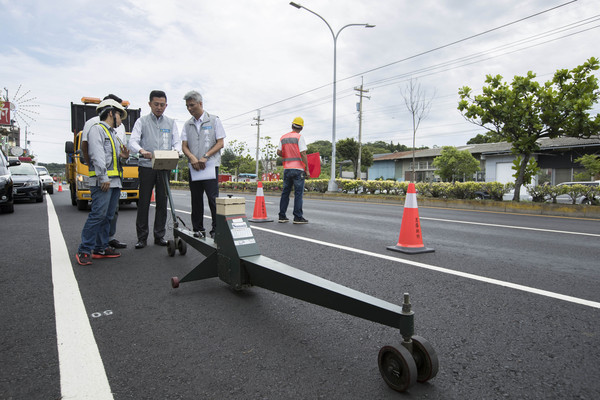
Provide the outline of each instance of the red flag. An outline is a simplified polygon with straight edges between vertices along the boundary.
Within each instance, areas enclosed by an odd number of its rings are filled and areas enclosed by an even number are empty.
[[[320,154],[318,153],[307,154],[308,167],[309,167],[310,178],[318,178],[320,175],[321,171]]]

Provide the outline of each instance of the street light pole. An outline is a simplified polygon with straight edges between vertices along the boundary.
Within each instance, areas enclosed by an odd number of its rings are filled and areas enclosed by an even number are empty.
[[[348,24],[344,26],[335,34],[329,23],[321,16],[315,12],[301,5],[294,2],[290,2],[291,5],[299,9],[302,8],[320,18],[328,27],[332,35],[334,43],[334,56],[333,79],[333,105],[332,128],[332,145],[331,168],[331,177],[328,186],[328,192],[337,192],[338,188],[335,179],[336,144],[336,100],[337,78],[336,74],[337,52],[337,39],[342,30],[351,26],[363,26],[366,28],[372,28],[376,25],[367,24]]]

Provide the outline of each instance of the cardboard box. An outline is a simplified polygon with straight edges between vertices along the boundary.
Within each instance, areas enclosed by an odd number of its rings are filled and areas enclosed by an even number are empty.
[[[218,197],[216,200],[217,210],[217,214],[222,215],[245,215],[245,198],[239,197]]]
[[[176,169],[179,159],[179,153],[175,150],[154,150],[152,158],[152,168],[156,170],[171,170]]]

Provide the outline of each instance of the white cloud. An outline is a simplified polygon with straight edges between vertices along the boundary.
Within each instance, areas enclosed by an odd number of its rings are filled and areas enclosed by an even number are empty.
[[[288,130],[292,117],[304,116],[306,141],[331,140],[333,40],[328,28],[317,16],[289,5],[287,0],[203,2],[189,0],[172,2],[142,0],[116,1],[1,1],[0,24],[7,33],[0,47],[0,83],[12,96],[20,85],[36,97],[39,112],[30,126],[32,147],[41,162],[64,162],[64,142],[70,139],[70,102],[78,102],[82,96],[102,97],[108,93],[116,93],[147,114],[147,94],[153,89],[164,89],[169,96],[167,114],[182,122],[189,117],[181,96],[190,89],[200,90],[205,99],[205,109],[222,117],[229,139],[244,141],[254,148],[256,128],[251,125],[259,107],[264,121],[260,132],[275,139]],[[323,15],[335,32],[348,23],[372,23],[377,28],[348,27],[339,34],[337,49],[338,96],[337,107],[337,139],[358,135],[355,88],[359,86],[362,74],[371,99],[364,102],[363,141],[399,141],[410,146],[413,131],[399,91],[411,76],[418,77],[425,89],[436,94],[430,115],[422,124],[417,135],[417,145],[461,145],[478,132],[477,127],[465,121],[457,110],[458,88],[466,84],[479,91],[487,73],[503,75],[507,80],[531,70],[546,81],[557,68],[572,68],[597,54],[598,21],[560,34],[572,36],[539,45],[557,36],[547,36],[514,48],[495,48],[599,15],[600,8],[592,0],[582,0],[475,38],[418,57],[414,56],[567,2],[568,1],[432,1],[380,0],[368,3],[354,0],[305,1],[299,3]],[[469,56],[494,49],[491,53],[467,60]],[[363,73],[403,59],[409,59],[368,73]],[[283,102],[303,92],[308,93]]]

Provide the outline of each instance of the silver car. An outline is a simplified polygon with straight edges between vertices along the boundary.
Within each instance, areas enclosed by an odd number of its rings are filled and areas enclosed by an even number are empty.
[[[578,185],[593,186],[600,187],[600,180],[596,181],[592,181],[572,182],[563,182],[558,184],[557,186],[567,186]],[[573,204],[571,196],[565,194],[556,196],[557,203],[568,204]],[[576,204],[591,204],[593,199],[589,199],[585,196],[579,196],[576,200]]]
[[[37,170],[43,185],[43,189],[47,191],[48,194],[53,194],[54,182],[53,178],[51,176],[45,166],[35,166],[36,170]]]

